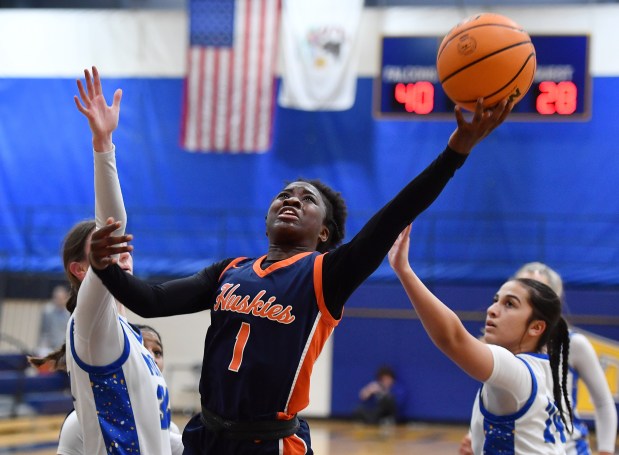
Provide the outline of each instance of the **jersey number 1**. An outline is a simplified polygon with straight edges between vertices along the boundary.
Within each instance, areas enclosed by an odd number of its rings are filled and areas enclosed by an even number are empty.
[[[236,337],[236,341],[234,346],[233,357],[228,368],[232,371],[238,372],[242,362],[243,358],[243,353],[249,337],[250,331],[250,323],[242,322],[241,326],[238,333]]]

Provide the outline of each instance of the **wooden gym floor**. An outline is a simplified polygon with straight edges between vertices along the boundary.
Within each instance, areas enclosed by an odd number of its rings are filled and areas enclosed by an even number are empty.
[[[449,425],[414,423],[403,424],[390,427],[374,427],[348,421],[308,419],[311,429],[313,450],[316,455],[428,455],[457,455],[460,440],[468,428],[464,425]],[[0,419],[0,455],[10,454],[29,455],[56,455],[57,434],[65,415],[51,416],[22,417],[14,419]],[[188,419],[187,415],[175,415],[173,421],[182,429]],[[593,433],[591,443],[595,447],[595,437]]]
[[[466,426],[411,423],[388,427],[374,427],[351,422],[319,419],[308,419],[311,429],[313,449],[316,455],[384,455],[407,454],[457,455],[460,439],[466,430]],[[13,419],[0,419],[0,454],[39,455],[55,455],[58,432],[64,416],[51,416],[23,417]],[[175,415],[173,420],[182,429],[188,418],[182,415]]]

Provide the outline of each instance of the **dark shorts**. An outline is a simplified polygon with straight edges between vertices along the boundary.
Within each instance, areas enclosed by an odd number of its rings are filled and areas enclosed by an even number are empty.
[[[309,427],[305,420],[299,418],[300,428],[295,434],[284,439],[265,441],[235,440],[227,439],[207,429],[203,424],[200,418],[200,414],[196,414],[188,422],[183,432],[184,455],[225,455],[229,454],[240,455],[279,455],[280,444],[284,445],[283,455],[313,455]]]

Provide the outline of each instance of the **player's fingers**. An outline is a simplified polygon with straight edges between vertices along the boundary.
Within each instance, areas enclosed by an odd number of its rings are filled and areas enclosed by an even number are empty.
[[[464,123],[464,118],[461,107],[458,105],[456,105],[454,109],[455,114],[458,127],[461,127]]]
[[[105,237],[110,235],[114,231],[121,227],[121,223],[119,221],[115,221],[111,218],[109,218],[104,226],[95,231],[92,236],[92,240],[97,240]]]
[[[78,79],[76,82],[77,82],[78,91],[81,99],[85,106],[87,107],[90,105],[90,101],[87,95],[81,80]]]
[[[91,240],[91,249],[103,249],[103,250],[112,248],[128,246],[127,243],[134,239],[131,234],[125,234],[123,235],[114,236],[110,235],[106,235],[102,237],[97,237],[93,236]],[[129,251],[133,249],[132,245],[129,250],[125,251]]]
[[[473,117],[473,123],[477,123],[481,121],[484,115],[483,98],[478,98],[477,102],[476,103],[475,109]]]
[[[84,71],[86,86],[89,98],[92,99],[94,96],[94,90],[92,78],[90,73],[87,68]]]
[[[119,109],[122,97],[122,88],[121,90],[120,88],[115,91],[113,101],[113,106],[115,109]]]
[[[503,122],[511,112],[513,108],[514,104],[511,100],[507,102],[506,103],[499,115],[498,124],[504,123]]]
[[[94,80],[94,92],[95,96],[100,95],[102,94],[102,90],[100,78],[98,71],[96,67],[97,66],[92,66],[92,72]]]
[[[88,112],[85,107],[81,104],[79,99],[75,94],[74,99],[74,101],[77,107],[77,108],[82,114],[87,115],[88,113]]]
[[[101,257],[114,256],[122,253],[129,252],[133,251],[133,245],[122,245],[118,246],[108,245],[103,248],[94,250],[93,254]]]

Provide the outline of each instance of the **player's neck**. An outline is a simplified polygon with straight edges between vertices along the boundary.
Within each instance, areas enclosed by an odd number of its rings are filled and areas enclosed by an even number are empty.
[[[287,259],[301,253],[314,251],[303,246],[297,246],[289,247],[291,246],[270,245],[269,250],[263,263],[267,262],[272,263]]]

